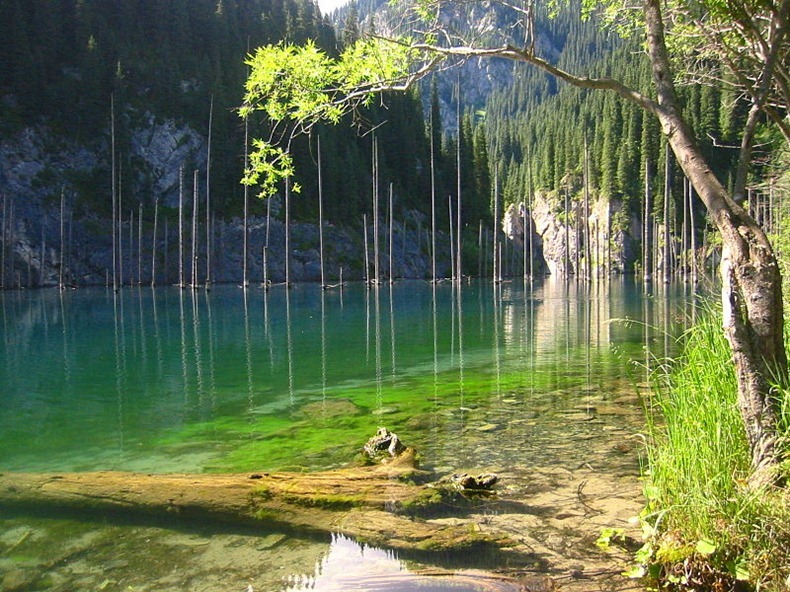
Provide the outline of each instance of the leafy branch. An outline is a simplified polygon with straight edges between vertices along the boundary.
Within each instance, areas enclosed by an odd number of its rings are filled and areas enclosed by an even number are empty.
[[[251,69],[245,88],[246,92],[240,114],[245,119],[262,112],[272,126],[268,138],[254,140],[249,163],[242,182],[248,185],[259,185],[261,198],[275,195],[279,182],[293,176],[294,170],[290,147],[293,138],[300,134],[309,133],[314,126],[321,122],[336,124],[347,114],[356,114],[361,107],[370,106],[376,94],[391,90],[408,90],[411,85],[436,67],[441,56],[426,59],[423,50],[406,40],[369,37],[358,41],[343,51],[338,59],[331,58],[310,40],[303,47],[282,43],[258,48],[246,63]]]

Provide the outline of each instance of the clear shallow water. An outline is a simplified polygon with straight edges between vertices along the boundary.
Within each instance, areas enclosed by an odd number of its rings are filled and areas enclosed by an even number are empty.
[[[634,384],[643,381],[645,370],[634,362],[671,352],[671,336],[686,319],[688,287],[656,285],[646,298],[641,285],[628,279],[588,285],[549,279],[531,285],[475,283],[458,292],[449,285],[405,282],[371,291],[360,285],[325,292],[312,285],[245,292],[233,286],[216,286],[211,292],[156,289],[15,292],[0,294],[2,314],[0,349],[0,471],[34,471],[112,469],[156,472],[320,469],[347,464],[378,425],[385,425],[422,451],[425,465],[442,473],[463,470],[494,470],[505,476],[502,497],[517,499],[531,488],[523,473],[592,466],[615,475],[636,472],[636,451],[626,438],[641,428],[641,409]],[[325,577],[311,580],[338,546],[290,539],[260,550],[257,536],[223,550],[224,555],[243,554],[222,567],[233,585],[225,588],[195,566],[187,570],[191,589],[244,589],[243,581],[254,582],[254,589],[297,590],[303,577],[317,590],[339,589]],[[40,573],[71,539],[52,521],[32,526],[16,516],[4,525],[7,531],[29,528],[31,534],[3,560],[23,550],[35,558],[25,570]],[[220,538],[197,532],[196,544],[167,544],[173,533],[158,530],[146,540],[156,540],[166,568],[186,552],[210,563],[204,552]],[[186,579],[129,558],[119,571],[142,570],[134,589],[185,589]],[[279,567],[244,576],[244,559],[259,562],[279,556]],[[122,549],[134,558],[140,531],[115,526],[130,543]],[[128,589],[130,576],[119,575],[103,589]],[[57,572],[68,587],[80,574]],[[307,546],[322,559],[300,557]],[[93,541],[84,546],[98,559]],[[109,535],[97,527],[97,540]],[[9,549],[16,542],[0,540]]]

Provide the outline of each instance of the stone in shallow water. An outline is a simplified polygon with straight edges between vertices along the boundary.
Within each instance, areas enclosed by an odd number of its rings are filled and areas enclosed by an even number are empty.
[[[395,457],[405,450],[406,448],[395,433],[391,432],[386,427],[379,427],[376,435],[369,439],[363,448],[364,452],[373,459],[383,453],[388,452],[390,456]]]
[[[357,415],[363,410],[349,399],[330,399],[325,401],[317,401],[305,404],[296,413],[297,416],[305,419],[314,420]]]
[[[487,423],[480,426],[476,428],[477,431],[482,432],[487,432],[485,433],[497,431],[499,429],[499,425],[491,423]]]
[[[470,475],[466,473],[452,475],[449,479],[449,482],[464,490],[470,490],[474,491],[489,490],[497,483],[498,479],[497,475],[489,473],[485,473],[475,476]]]

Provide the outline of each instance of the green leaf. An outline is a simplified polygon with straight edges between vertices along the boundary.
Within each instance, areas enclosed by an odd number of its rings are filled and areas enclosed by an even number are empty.
[[[652,561],[655,549],[652,543],[648,541],[635,553],[635,557],[636,561],[642,564],[648,564]]]
[[[657,500],[660,496],[660,490],[657,486],[647,484],[643,490],[643,494],[647,500]]]
[[[731,560],[726,562],[727,571],[738,581],[750,581],[751,576],[745,561],[743,557],[741,557],[736,560]]]
[[[624,539],[624,530],[617,528],[604,528],[596,542],[597,546],[604,550],[608,549],[613,541],[617,539],[622,540]]]
[[[647,573],[647,568],[643,565],[635,565],[621,573],[625,577],[633,579],[640,579],[644,577]]]
[[[696,544],[695,550],[701,555],[708,556],[712,555],[717,549],[716,545],[708,539],[700,539]]]

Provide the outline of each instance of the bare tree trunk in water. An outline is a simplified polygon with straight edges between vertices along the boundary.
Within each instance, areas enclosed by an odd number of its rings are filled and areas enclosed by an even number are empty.
[[[696,142],[692,132],[680,113],[669,64],[659,0],[644,0],[648,47],[658,101],[655,112],[681,167],[695,188],[723,239],[721,272],[722,278],[723,326],[732,350],[738,385],[738,405],[744,423],[751,452],[753,473],[751,481],[755,485],[775,482],[779,478],[776,469],[782,459],[778,442],[778,409],[771,387],[774,382],[784,383],[787,379],[787,357],[783,341],[783,312],[780,271],[772,248],[764,232],[732,198],[711,171]]]
[[[211,273],[211,254],[212,244],[210,196],[210,184],[211,152],[212,127],[214,104],[214,97],[212,94],[211,98],[209,119],[208,128],[206,175],[206,270],[205,283],[207,290],[212,282]]]
[[[154,287],[156,283],[156,247],[158,220],[158,196],[155,200],[154,209],[154,222],[153,229],[152,248],[151,271],[151,287]]]
[[[6,263],[6,225],[7,227],[6,220],[7,219],[6,212],[6,194],[4,193],[2,197],[2,221],[0,224],[0,232],[1,236],[0,241],[0,266],[0,290],[5,289]]]
[[[194,290],[198,288],[198,277],[197,273],[198,263],[198,254],[197,245],[198,239],[197,235],[198,231],[198,196],[199,192],[198,185],[198,170],[193,171],[193,200],[192,219],[191,252],[191,288]]]
[[[142,248],[143,220],[143,205],[140,201],[138,213],[138,242],[137,246],[138,250],[137,267],[137,284],[142,286]]]
[[[118,279],[117,275],[118,263],[118,255],[117,232],[119,233],[117,215],[118,207],[117,194],[116,171],[115,132],[114,99],[114,94],[111,94],[111,178],[112,186],[111,190],[112,198],[112,214],[113,218],[112,225],[112,239],[113,243],[112,252],[112,263],[113,267],[112,274],[114,291],[118,291]]]
[[[179,263],[178,267],[179,271],[179,280],[178,284],[181,289],[185,288],[184,269],[184,262],[183,211],[183,197],[183,165],[179,171],[179,194],[178,217],[178,243]]]
[[[242,287],[246,289],[249,285],[248,274],[248,268],[249,256],[248,252],[249,246],[249,231],[248,227],[249,211],[249,185],[245,184],[244,189],[243,227],[243,247],[242,264],[243,278]],[[249,166],[249,142],[248,138],[249,134],[249,119],[245,118],[245,130],[244,167],[245,172]]]
[[[118,218],[117,222],[118,226],[118,234],[117,232],[118,245],[117,249],[118,253],[118,288],[123,286],[124,273],[123,260],[123,213],[122,204],[123,195],[122,186],[123,188],[122,176],[123,170],[122,163],[118,163],[118,178],[117,201],[118,206],[117,211]]]
[[[646,284],[651,281],[651,239],[651,204],[650,199],[652,190],[650,184],[650,168],[648,160],[646,156],[645,163],[645,185],[644,208],[643,235],[643,280]]]
[[[322,161],[320,135],[317,139],[317,162],[318,184],[319,225],[319,246],[320,268],[321,285],[322,289],[326,289],[327,285],[325,279],[324,250],[323,219],[323,192],[322,169]]]
[[[60,202],[60,241],[59,264],[59,275],[58,286],[61,291],[65,288],[64,279],[64,259],[65,243],[64,228],[65,206],[65,186],[62,187]]]

